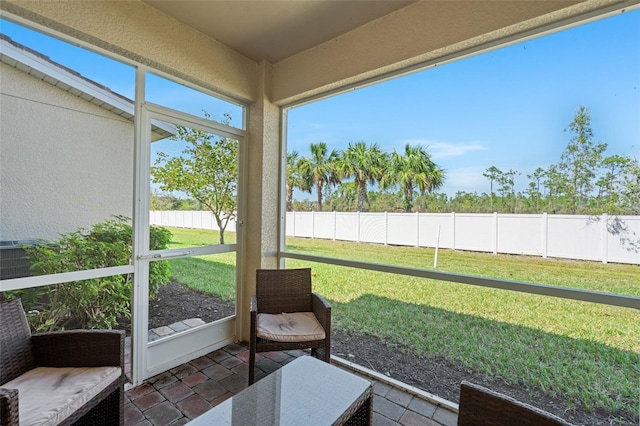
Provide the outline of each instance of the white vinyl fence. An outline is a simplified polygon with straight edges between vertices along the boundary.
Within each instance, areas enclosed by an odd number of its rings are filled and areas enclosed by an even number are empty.
[[[580,215],[518,214],[402,213],[316,212],[286,212],[286,235],[289,236],[407,246],[443,248],[484,252],[528,255],[619,263],[640,264],[640,216]],[[151,211],[151,224],[166,226],[207,229],[218,229],[211,213],[199,211]],[[235,232],[235,221],[227,226],[227,231]]]
[[[150,224],[155,225],[171,227],[200,229],[219,230],[215,218],[211,212],[207,211],[150,211]],[[225,232],[236,232],[236,222],[232,219],[225,229]]]

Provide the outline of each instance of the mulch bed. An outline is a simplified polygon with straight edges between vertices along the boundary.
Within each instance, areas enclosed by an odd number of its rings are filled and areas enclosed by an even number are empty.
[[[578,408],[566,412],[567,402],[560,396],[552,397],[537,389],[528,389],[523,386],[509,384],[499,378],[491,377],[475,373],[441,359],[429,359],[421,357],[368,335],[355,335],[335,328],[332,332],[332,354],[456,403],[459,401],[459,388],[461,380],[467,380],[503,393],[522,401],[549,411],[577,425],[639,425],[638,413],[622,412],[612,414],[600,409],[591,412]],[[208,322],[234,314],[234,307],[215,296],[187,289],[175,282],[160,288],[157,297],[150,301],[149,327],[153,328],[173,323],[177,318],[182,319],[198,317]]]

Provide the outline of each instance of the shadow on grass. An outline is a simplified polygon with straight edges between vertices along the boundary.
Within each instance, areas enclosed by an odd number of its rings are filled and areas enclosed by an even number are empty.
[[[637,424],[639,407],[638,394],[639,354],[614,348],[597,342],[552,334],[540,330],[422,305],[409,303],[370,294],[366,294],[347,303],[331,302],[335,328],[356,336],[372,336],[384,342],[388,348],[397,350],[423,362],[443,360],[462,374],[466,371],[477,377],[489,378],[496,385],[504,383],[523,393],[514,396],[566,418],[568,413],[574,421],[589,424],[600,424],[594,417],[600,418],[603,424],[608,424],[609,416],[619,419],[622,424]],[[530,395],[537,395],[537,400],[531,400]],[[424,389],[429,391],[429,383],[425,383]],[[367,363],[380,362],[371,358]],[[395,368],[388,365],[385,371]],[[421,366],[414,366],[417,373]]]

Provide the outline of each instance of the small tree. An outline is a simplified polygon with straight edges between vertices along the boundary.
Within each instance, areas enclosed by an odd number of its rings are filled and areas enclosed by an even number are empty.
[[[536,213],[539,213],[540,209],[539,201],[542,194],[540,190],[541,184],[541,180],[546,176],[546,172],[542,168],[538,167],[531,175],[527,175],[527,178],[531,180],[529,184],[529,191],[531,201],[535,200],[535,207]]]
[[[501,172],[498,178],[499,187],[498,190],[501,195],[503,207],[504,209],[505,202],[511,197],[512,203],[510,209],[512,213],[515,213],[516,207],[515,184],[515,177],[519,175],[520,173],[512,169],[508,170],[510,171],[505,172]]]
[[[493,211],[493,200],[494,196],[493,185],[499,178],[502,174],[502,171],[495,166],[490,166],[483,174],[483,176],[488,179],[489,179],[490,183],[490,206]]]
[[[335,191],[333,191],[328,200],[330,204],[331,210],[340,211],[357,211],[357,190],[354,181],[349,181],[347,182],[343,182],[338,185]]]
[[[629,160],[626,164],[624,170],[624,175],[622,179],[621,202],[623,207],[627,209],[632,214],[640,214],[640,162],[634,158],[628,157]]]
[[[570,131],[573,135],[569,143],[562,154],[558,170],[564,173],[567,182],[566,193],[571,213],[575,213],[586,206],[590,194],[593,189],[593,181],[602,162],[602,153],[607,149],[607,143],[593,143],[593,132],[591,126],[591,117],[587,107],[581,106],[576,113],[573,120],[565,131]]]
[[[627,156],[613,155],[603,159],[602,164],[604,173],[596,183],[599,189],[597,203],[604,202],[603,209],[611,213],[615,212],[616,207],[619,203],[622,190],[622,185],[625,171],[632,160]]]
[[[161,190],[170,192],[175,191],[185,192],[204,206],[213,214],[220,231],[220,244],[224,244],[224,232],[230,221],[236,217],[237,203],[238,155],[239,144],[237,140],[223,137],[213,140],[216,136],[199,130],[178,126],[176,134],[172,139],[185,141],[188,145],[182,152],[182,156],[172,157],[165,153],[159,152],[154,167],[151,167],[152,181],[160,185]],[[230,117],[225,116],[225,125],[230,121]],[[204,116],[209,120],[210,115],[205,112]]]

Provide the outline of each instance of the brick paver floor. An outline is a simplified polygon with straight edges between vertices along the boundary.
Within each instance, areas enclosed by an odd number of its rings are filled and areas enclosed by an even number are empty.
[[[183,425],[247,387],[248,369],[248,348],[241,344],[233,344],[149,379],[143,384],[127,391],[125,398],[125,426],[174,426]],[[457,421],[456,406],[445,401],[434,401],[424,396],[418,390],[378,376],[367,369],[354,367],[336,357],[332,363],[374,383],[374,417],[373,422],[374,426],[395,425],[455,426]],[[256,364],[256,381],[300,356],[307,355],[305,351],[283,351],[258,354]]]

